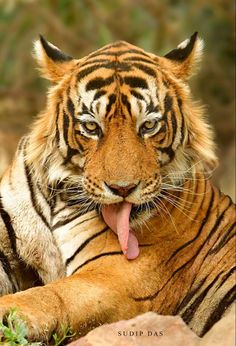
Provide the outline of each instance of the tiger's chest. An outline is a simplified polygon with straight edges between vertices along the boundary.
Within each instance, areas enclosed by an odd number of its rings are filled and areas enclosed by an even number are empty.
[[[66,268],[66,275],[68,276],[74,273],[90,261],[91,261],[104,255],[108,251],[119,250],[119,245],[116,236],[100,218],[95,211],[91,211],[81,216],[77,217],[69,222],[65,223],[55,229],[53,233],[61,254],[63,262]]]

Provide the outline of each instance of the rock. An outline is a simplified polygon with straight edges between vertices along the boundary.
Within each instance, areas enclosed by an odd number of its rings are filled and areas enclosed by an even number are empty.
[[[145,346],[149,345],[168,346],[183,346],[181,345],[195,346],[199,345],[200,338],[189,329],[180,317],[176,316],[162,316],[152,312],[148,312],[144,314],[127,321],[123,320],[112,324],[101,326],[91,331],[84,337],[70,344],[70,346],[117,346]]]
[[[211,329],[203,338],[199,338],[196,334],[192,332],[179,316],[162,316],[153,312],[149,312],[129,320],[124,320],[114,323],[105,325],[98,327],[90,332],[85,336],[70,344],[70,346],[147,346],[151,345],[166,346],[180,346],[184,345],[191,346],[235,346],[235,304],[226,316],[214,325]]]

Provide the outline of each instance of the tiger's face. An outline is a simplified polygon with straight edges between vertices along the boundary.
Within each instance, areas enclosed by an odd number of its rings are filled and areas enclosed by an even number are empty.
[[[71,186],[78,187],[78,192],[73,195],[75,203],[81,199],[86,199],[100,206],[126,202],[132,204],[132,216],[139,215],[138,211],[146,211],[155,205],[155,200],[161,193],[165,185],[178,185],[195,164],[205,161],[209,163],[215,160],[210,132],[202,117],[202,110],[191,101],[186,81],[191,73],[194,63],[198,59],[202,45],[196,34],[190,38],[164,57],[158,57],[125,42],[118,42],[105,47],[80,60],[72,59],[41,38],[36,45],[37,58],[45,75],[56,83],[49,96],[48,113],[52,113],[45,130],[50,141],[50,153],[51,163],[48,175],[50,182],[64,180]],[[45,127],[45,117],[40,121]]]
[[[126,63],[122,62],[115,62],[111,70],[100,69],[87,79],[86,78],[78,84],[80,99],[77,112],[78,128],[77,140],[82,144],[84,153],[83,174],[83,186],[89,196],[95,201],[101,204],[119,203],[125,200],[136,205],[150,202],[158,193],[161,178],[160,169],[170,159],[162,149],[170,139],[166,130],[167,106],[164,101],[159,98],[157,80],[151,75],[148,79],[146,74],[132,66],[132,62]],[[124,70],[116,71],[116,65],[122,64]]]

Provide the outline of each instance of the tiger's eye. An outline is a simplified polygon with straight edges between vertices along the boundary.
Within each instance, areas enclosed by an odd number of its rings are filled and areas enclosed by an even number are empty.
[[[156,132],[158,124],[158,121],[155,119],[150,119],[152,120],[148,120],[144,122],[141,126],[139,130],[139,134],[142,136],[146,134],[152,135],[153,134]]]
[[[89,132],[93,132],[97,130],[98,129],[98,125],[94,122],[88,122],[84,123],[84,125],[85,129],[89,131]]]
[[[146,122],[142,125],[145,127],[146,127],[146,129],[150,130],[154,128],[156,125],[156,120],[150,120],[148,121],[144,121]]]
[[[155,128],[157,123],[157,121],[155,120],[150,120],[145,122],[144,121],[143,127],[144,129],[151,130]]]

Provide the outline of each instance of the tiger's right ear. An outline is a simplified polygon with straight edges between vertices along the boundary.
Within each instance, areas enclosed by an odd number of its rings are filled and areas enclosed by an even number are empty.
[[[74,59],[68,55],[64,53],[55,46],[46,40],[40,34],[40,39],[34,42],[34,50],[33,54],[39,66],[43,76],[47,79],[55,83],[60,81],[67,72],[73,68],[78,61]]]
[[[177,48],[173,50],[164,56],[170,64],[172,70],[177,77],[183,80],[189,79],[195,72],[198,67],[198,65],[201,60],[204,45],[203,40],[198,37],[198,33],[196,31],[190,38],[186,40],[179,44]]]

